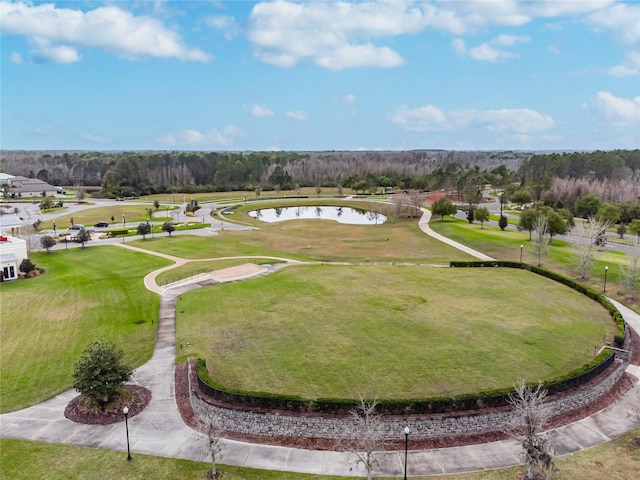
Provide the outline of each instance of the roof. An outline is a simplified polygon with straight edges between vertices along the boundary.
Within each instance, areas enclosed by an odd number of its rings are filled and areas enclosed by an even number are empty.
[[[13,253],[7,253],[5,254],[0,254],[0,260],[2,263],[9,262],[14,262],[18,260],[15,254]]]
[[[22,220],[15,214],[6,214],[4,215],[0,215],[0,229],[3,229],[15,227],[22,227]]]

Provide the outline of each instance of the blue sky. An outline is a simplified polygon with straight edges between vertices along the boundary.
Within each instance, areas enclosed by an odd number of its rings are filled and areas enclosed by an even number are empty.
[[[1,148],[8,149],[155,150],[354,150],[363,149],[550,150],[640,148],[640,2],[603,0],[527,1],[506,0],[476,1],[307,2],[183,1],[32,2],[0,0],[1,56]]]

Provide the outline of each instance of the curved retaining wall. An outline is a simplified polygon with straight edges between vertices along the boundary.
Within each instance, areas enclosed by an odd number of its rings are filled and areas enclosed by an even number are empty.
[[[347,416],[341,416],[302,414],[297,415],[286,412],[264,412],[218,405],[209,402],[199,390],[191,372],[194,367],[190,364],[190,401],[197,419],[204,425],[208,423],[207,419],[213,417],[222,430],[235,433],[269,437],[274,436],[285,437],[331,439],[348,438],[347,432],[353,432],[355,426],[353,420]],[[422,415],[390,415],[381,417],[386,437],[397,440],[405,426],[409,426],[414,437],[424,439],[444,437],[466,436],[511,430],[514,418],[513,408],[505,407],[485,413],[480,412],[466,413]],[[628,364],[628,360],[617,359],[608,371],[588,384],[564,394],[550,397],[547,403],[553,416],[558,416],[588,405],[609,391],[622,376]]]

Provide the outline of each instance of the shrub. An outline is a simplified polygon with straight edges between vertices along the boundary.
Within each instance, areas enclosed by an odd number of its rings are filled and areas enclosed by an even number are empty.
[[[117,398],[121,391],[124,383],[129,380],[133,372],[130,366],[122,363],[123,351],[110,342],[103,340],[98,340],[88,346],[74,367],[73,377],[74,381],[73,387],[94,404],[104,407],[104,405]]]

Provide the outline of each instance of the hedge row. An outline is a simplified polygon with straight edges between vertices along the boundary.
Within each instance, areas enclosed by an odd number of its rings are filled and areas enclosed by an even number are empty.
[[[524,269],[543,276],[563,284],[583,294],[596,301],[609,311],[617,326],[617,332],[614,338],[615,346],[622,347],[624,343],[626,332],[626,325],[622,316],[612,303],[608,300],[606,296],[590,287],[583,284],[571,278],[549,270],[523,263],[508,261],[485,261],[455,262],[450,262],[450,267],[500,267]]]
[[[352,399],[312,399],[267,393],[236,390],[227,390],[209,377],[205,361],[198,359],[198,384],[201,392],[215,400],[236,405],[257,408],[283,410],[295,412],[336,413],[344,414],[352,411],[356,402]],[[403,400],[387,399],[377,400],[379,412],[387,414],[424,414],[468,411],[509,405],[510,396],[514,391],[511,387],[489,391],[460,395],[453,397],[436,397],[425,399],[407,399]],[[568,390],[584,384],[604,372],[615,360],[615,351],[604,350],[588,364],[563,376],[545,382],[544,386],[551,395]]]

